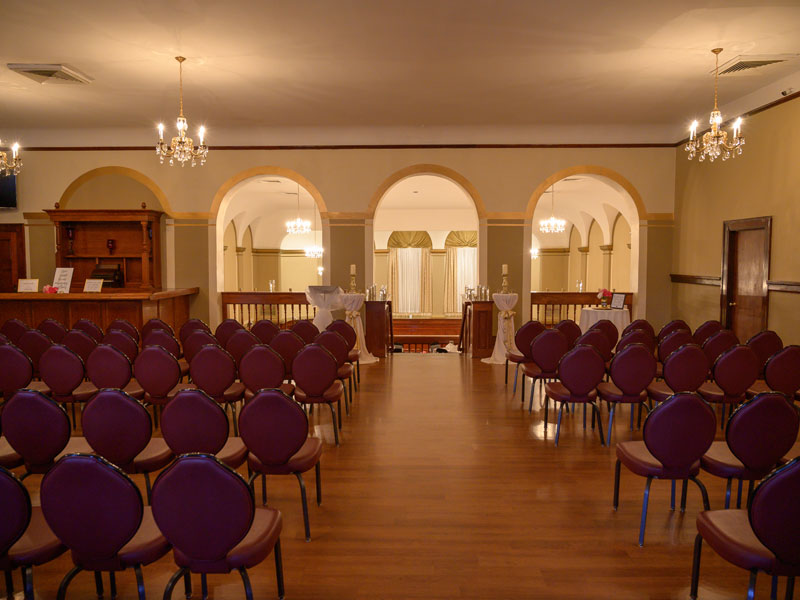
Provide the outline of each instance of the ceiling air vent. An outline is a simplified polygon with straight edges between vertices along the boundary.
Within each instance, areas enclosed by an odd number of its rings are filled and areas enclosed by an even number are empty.
[[[60,64],[40,64],[8,63],[8,68],[39,83],[55,83],[64,84],[68,83],[87,84],[94,80],[92,78],[71,66]]]
[[[741,55],[737,56],[720,66],[719,76],[751,75],[753,70],[760,70],[771,65],[775,65],[789,61],[797,58],[798,54],[785,54],[781,55]]]

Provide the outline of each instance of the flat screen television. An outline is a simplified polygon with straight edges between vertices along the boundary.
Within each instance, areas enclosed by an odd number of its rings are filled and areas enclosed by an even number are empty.
[[[0,175],[0,208],[17,208],[16,189],[16,176],[4,176]]]

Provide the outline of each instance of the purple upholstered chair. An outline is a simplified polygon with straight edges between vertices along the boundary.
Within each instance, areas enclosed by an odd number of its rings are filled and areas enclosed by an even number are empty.
[[[62,338],[61,345],[65,346],[77,354],[85,362],[93,349],[96,347],[97,343],[91,336],[80,330],[72,329]]]
[[[133,369],[131,362],[121,350],[109,344],[100,344],[94,349],[86,363],[86,373],[92,383],[97,389],[112,388],[119,389],[139,400],[144,398],[145,391],[138,382],[132,379]]]
[[[131,362],[135,361],[139,351],[139,347],[137,341],[124,330],[120,329],[109,329],[101,343],[113,346],[122,352]]]
[[[217,327],[214,333],[214,337],[217,339],[219,344],[224,348],[231,335],[236,331],[244,328],[243,325],[234,319],[224,319]]]
[[[280,355],[284,362],[286,373],[286,380],[293,380],[293,361],[296,356],[305,345],[301,337],[290,331],[282,331],[275,336],[269,346]]]
[[[140,338],[140,334],[136,326],[126,319],[119,318],[111,321],[108,326],[106,331],[108,332],[118,330],[125,332],[138,344]]]
[[[220,345],[217,339],[212,334],[201,329],[198,329],[191,332],[187,337],[183,343],[183,348],[184,356],[190,364],[194,357],[201,348],[207,345]]]
[[[708,338],[702,345],[703,350],[707,355],[710,364],[713,365],[719,356],[726,351],[739,343],[738,338],[731,330],[723,329]]]
[[[152,346],[160,346],[170,352],[178,361],[182,378],[188,374],[190,369],[188,360],[184,358],[180,344],[176,338],[168,330],[157,328],[159,329],[152,329],[142,337],[142,348]]]
[[[756,396],[740,405],[729,417],[725,432],[726,440],[714,442],[701,459],[701,468],[713,475],[727,479],[725,507],[729,509],[732,479],[739,479],[739,489],[737,508],[741,508],[741,482],[746,479],[749,483],[748,499],[752,491],[754,482],[762,479],[779,464],[795,443],[800,425],[800,416],[796,407],[782,393],[768,392]]]
[[[591,326],[590,329],[599,329],[606,335],[612,348],[615,346],[619,338],[619,333],[617,328],[614,323],[607,319],[600,319]]]
[[[149,474],[166,466],[174,457],[164,438],[151,438],[152,426],[150,414],[142,403],[118,389],[104,389],[99,391],[86,407],[82,420],[84,435],[94,452],[129,474],[144,474],[148,500],[150,500],[150,481]]]
[[[617,403],[631,404],[631,431],[633,427],[633,404],[639,404],[639,421],[641,422],[642,406],[648,397],[647,386],[655,377],[656,369],[656,361],[651,350],[642,344],[631,344],[615,355],[611,363],[609,370],[612,382],[602,382],[597,385],[597,392],[601,400],[608,402],[610,406],[607,441],[610,446],[614,416]]]
[[[5,334],[0,333],[0,345],[3,345],[11,343],[7,336],[3,335]]]
[[[622,336],[616,345],[615,352],[619,352],[627,346],[631,344],[644,344],[655,356],[656,348],[656,342],[655,337],[645,330],[641,329],[635,329],[637,330],[632,330]]]
[[[318,345],[308,345],[301,350],[294,359],[294,380],[296,384],[295,399],[302,404],[327,404],[331,410],[335,440],[336,445],[339,445],[339,428],[341,424],[341,408],[340,403],[343,392],[342,382],[337,377],[337,367],[336,360],[328,350]],[[333,405],[335,403],[339,404],[339,422],[337,426],[337,412]]]
[[[42,354],[39,367],[41,377],[43,381],[51,391],[51,397],[59,403],[71,404],[72,410],[73,429],[77,427],[75,405],[87,402],[98,389],[90,382],[84,381],[85,373],[84,361],[67,346],[54,344]]]
[[[41,505],[46,521],[63,544],[69,548],[74,566],[62,579],[57,598],[64,600],[69,582],[82,570],[95,572],[96,591],[99,598],[103,595],[102,571],[110,572],[111,597],[116,597],[115,573],[132,566],[136,576],[139,600],[145,600],[145,589],[141,567],[156,561],[169,552],[169,544],[156,525],[151,509],[143,505],[139,489],[123,471],[102,457],[85,454],[76,454],[63,457],[43,478],[41,484]]]
[[[722,353],[713,365],[712,370],[714,381],[704,383],[697,392],[708,402],[722,405],[721,427],[724,427],[726,405],[734,406],[746,400],[746,392],[756,381],[759,369],[758,359],[754,351],[745,345],[736,345]]]
[[[638,330],[642,330],[647,332],[654,338],[657,336],[653,327],[647,320],[643,319],[636,319],[623,329],[621,336],[625,337],[624,336],[633,331]]]
[[[647,388],[649,398],[656,403],[664,402],[675,393],[682,392],[695,392],[706,382],[709,372],[709,365],[707,357],[698,344],[690,343],[682,346],[668,355],[663,365],[663,380],[654,381],[649,384]]]
[[[614,345],[610,342],[608,336],[599,329],[590,329],[578,338],[575,345],[588,345],[593,347],[602,357],[606,364],[613,358],[613,349]]]
[[[4,401],[8,401],[18,390],[28,387],[33,376],[33,364],[30,358],[23,351],[12,344],[0,345],[0,379],[0,392]]]
[[[564,407],[567,403],[583,403],[591,405],[593,411],[592,428],[594,428],[596,418],[601,445],[604,445],[602,426],[599,410],[595,402],[597,395],[596,388],[605,374],[605,363],[599,352],[593,346],[578,344],[565,355],[561,359],[558,366],[558,376],[560,381],[547,383],[544,390],[548,398],[552,398],[555,402],[560,403],[555,441],[556,447],[559,441],[561,420]],[[599,331],[595,332],[608,344],[607,338]]]
[[[8,469],[14,469],[24,464],[22,457],[12,448],[6,438],[0,435],[0,467]],[[1,424],[1,419],[0,422],[0,434],[2,433]]]
[[[701,346],[708,338],[722,329],[721,323],[717,320],[707,320],[696,329],[693,335],[695,343]]]
[[[530,352],[533,362],[526,362],[521,365],[523,376],[530,377],[533,381],[531,387],[529,403],[529,413],[532,412],[533,399],[536,381],[540,382],[540,387],[543,391],[544,383],[555,380],[559,377],[557,371],[559,362],[569,349],[569,343],[566,336],[560,331],[556,329],[545,329],[531,343]],[[549,402],[549,398],[545,395],[544,399],[545,405],[545,416],[544,421],[546,426],[547,421]]]
[[[19,319],[15,318],[7,319],[0,328],[0,332],[9,339],[12,343],[16,344],[20,336],[26,331],[30,329],[29,326]]]
[[[264,344],[259,344],[252,347],[243,358],[239,366],[239,376],[241,381],[245,386],[245,400],[249,401],[260,389],[279,389],[291,397],[294,393],[295,386],[290,383],[285,383],[285,367],[284,362],[280,355],[270,347]]]
[[[219,403],[226,407],[231,406],[234,435],[238,436],[238,426],[236,418],[236,403],[243,399],[244,391],[244,384],[236,381],[237,371],[235,361],[230,354],[218,346],[209,345],[202,348],[194,357],[191,364],[191,375],[193,383]]]
[[[175,395],[179,390],[195,387],[190,384],[180,383],[180,367],[176,358],[161,346],[152,346],[143,349],[138,355],[134,364],[134,377],[145,391],[144,402],[153,405],[154,425],[158,427],[157,411],[159,407],[166,405]]]
[[[768,360],[764,371],[765,381],[757,381],[748,391],[749,396],[766,391],[776,391],[784,394],[791,399],[797,397],[798,390],[800,390],[800,346],[790,345],[777,352]]]
[[[326,330],[334,331],[343,336],[348,345],[348,362],[354,366],[356,370],[355,382],[357,388],[360,381],[360,350],[355,347],[357,342],[357,333],[351,324],[344,320],[338,319],[329,324]]]
[[[263,344],[270,344],[273,338],[281,331],[279,327],[269,319],[261,319],[252,326],[251,331],[254,335],[256,335]]]
[[[574,320],[568,319],[564,319],[555,325],[554,328],[562,332],[567,338],[571,350],[575,343],[582,333],[580,327]]]
[[[0,504],[3,508],[3,517],[0,521],[0,566],[5,572],[7,597],[14,597],[12,574],[13,569],[20,568],[23,574],[24,600],[34,600],[33,567],[49,562],[64,553],[66,549],[47,525],[40,506],[32,506],[28,492],[22,482],[13,473],[0,466]]]
[[[48,471],[57,457],[63,454],[75,452],[91,452],[91,448],[83,437],[70,437],[70,425],[69,418],[64,408],[50,398],[39,392],[31,390],[20,390],[4,405],[2,416],[2,427],[3,433],[9,444],[23,459],[26,471],[22,478],[26,477],[30,474],[41,474]]]
[[[207,574],[228,573],[235,569],[240,573],[248,600],[252,598],[252,591],[247,570],[262,562],[273,551],[275,558],[279,598],[284,598],[284,589],[280,542],[282,520],[280,512],[272,508],[256,507],[251,489],[240,475],[209,454],[189,454],[180,457],[157,478],[153,492],[153,513],[159,528],[173,547],[173,557],[179,569],[169,580],[164,593],[165,600],[171,598],[174,585],[183,576],[187,598],[191,595],[190,573],[201,573],[201,597],[207,598]]]
[[[162,417],[161,430],[164,438],[175,456],[195,452],[211,454],[230,467],[236,469],[244,463],[247,457],[248,450],[241,437],[229,437],[229,423],[224,409],[201,389],[187,389],[177,393],[164,409]]]
[[[261,343],[258,337],[246,329],[239,329],[232,334],[228,340],[225,348],[233,357],[238,368],[243,357],[253,346]]]
[[[619,502],[620,464],[624,465],[635,474],[647,478],[644,494],[639,534],[639,545],[643,546],[650,487],[653,479],[683,480],[681,511],[685,511],[687,486],[687,480],[692,480],[700,489],[705,510],[710,508],[706,489],[696,477],[700,469],[700,459],[711,445],[715,436],[716,422],[714,412],[711,407],[695,394],[678,393],[649,412],[643,427],[643,441],[617,442],[613,507],[616,512]],[[671,506],[674,511],[674,493]]]
[[[660,340],[658,344],[657,351],[659,362],[663,365],[669,355],[676,350],[684,345],[694,343],[694,338],[690,332],[682,329],[678,329]]]
[[[46,318],[38,325],[37,329],[46,335],[55,343],[61,343],[62,339],[67,332],[67,330],[64,325],[55,319],[51,318]]]
[[[517,385],[517,381],[521,364],[527,362],[533,362],[530,352],[531,342],[546,328],[543,324],[537,321],[529,321],[521,326],[517,331],[514,339],[516,347],[520,354],[506,351],[505,381],[507,385],[508,372],[507,374],[509,361],[515,363],[515,374],[512,394],[516,393]],[[524,405],[525,387],[525,379],[523,376],[521,384],[521,401]]]
[[[746,343],[756,354],[760,366],[759,377],[763,377],[764,373],[764,369],[769,358],[778,352],[783,348],[783,342],[779,335],[773,331],[769,330],[764,330],[752,336]]]
[[[671,321],[662,327],[657,336],[658,343],[659,342],[666,337],[675,331],[679,330],[683,330],[687,331],[691,333],[691,329],[686,322],[680,319],[676,319]]]
[[[151,318],[142,326],[141,331],[141,340],[144,340],[151,331],[155,329],[162,329],[167,331],[170,335],[174,337],[174,332],[171,326],[164,321],[158,318]]]
[[[199,319],[195,318],[191,318],[184,322],[182,326],[180,327],[178,336],[182,345],[183,345],[190,334],[197,330],[201,330],[211,334],[211,329],[206,323]]]
[[[695,541],[691,582],[690,598],[697,598],[702,541],[704,540],[724,559],[750,572],[750,577],[747,598],[754,598],[757,573],[761,571],[769,575],[787,577],[786,598],[793,598],[794,578],[800,574],[800,547],[797,542],[800,537],[800,505],[796,500],[800,495],[800,458],[796,458],[766,477],[754,492],[749,508],[745,510],[718,510],[701,512],[697,519],[698,534]]]
[[[73,328],[82,331],[91,337],[98,343],[102,340],[104,333],[98,325],[88,318],[80,318],[73,324]]]
[[[348,349],[346,340],[338,333],[334,331],[324,331],[317,336],[314,343],[322,346],[328,350],[334,357],[337,363],[337,378],[343,383],[346,410],[349,415],[349,410],[348,405],[352,402],[353,390],[353,376],[354,372],[353,365],[347,362],[348,356]]]
[[[319,329],[309,320],[306,319],[295,322],[291,327],[291,331],[292,331],[301,337],[306,344],[310,344],[314,342],[316,338],[320,333]]]
[[[303,410],[290,398],[278,390],[262,390],[243,409],[239,418],[239,427],[248,449],[248,467],[251,472],[250,485],[260,475],[262,479],[263,503],[266,504],[266,475],[295,475],[300,486],[306,541],[310,541],[310,529],[305,485],[302,474],[314,467],[316,476],[317,505],[321,505],[321,485],[320,460],[322,453],[321,439],[308,436],[308,419]]]
[[[36,329],[29,329],[20,336],[17,342],[17,346],[30,358],[34,368],[34,378],[39,376],[38,368],[41,355],[54,343],[47,335]]]

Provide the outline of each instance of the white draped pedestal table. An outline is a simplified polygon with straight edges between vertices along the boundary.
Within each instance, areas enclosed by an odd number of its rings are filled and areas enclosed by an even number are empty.
[[[498,310],[498,321],[496,341],[494,346],[492,355],[487,358],[481,359],[481,362],[492,364],[505,364],[507,351],[518,352],[514,340],[514,318],[515,312],[512,310],[517,303],[519,296],[515,293],[494,293],[492,298]]]
[[[619,334],[630,322],[630,316],[628,308],[618,309],[586,308],[582,308],[580,316],[580,329],[584,334],[596,322],[603,319],[608,319],[617,327]]]
[[[367,348],[365,338],[363,322],[360,311],[365,299],[365,295],[360,293],[342,293],[341,300],[346,312],[346,322],[350,324],[356,332],[357,338],[355,348],[359,350],[360,354],[359,362],[362,364],[371,364],[379,361],[379,359],[371,354]]]
[[[343,292],[341,288],[337,286],[309,286],[306,291],[306,297],[309,303],[317,308],[316,315],[313,320],[314,325],[321,331],[324,331],[333,320],[332,311],[343,307],[341,299]]]

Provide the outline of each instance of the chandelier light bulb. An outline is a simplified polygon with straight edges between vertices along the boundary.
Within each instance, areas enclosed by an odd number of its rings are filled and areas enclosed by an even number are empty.
[[[305,248],[305,256],[311,258],[321,258],[324,253],[324,249],[320,246],[314,245]]]
[[[192,139],[186,135],[188,128],[188,122],[183,112],[182,77],[182,65],[186,58],[180,57],[175,57],[179,64],[179,115],[176,121],[178,135],[172,138],[168,146],[164,141],[164,123],[158,123],[159,139],[156,145],[156,152],[162,165],[165,158],[169,158],[169,164],[173,165],[176,159],[183,167],[188,161],[193,168],[198,160],[201,166],[205,163],[209,148],[204,144],[205,128],[201,127],[199,131],[199,144],[196,148]]]
[[[22,166],[22,162],[19,155],[20,145],[15,142],[11,147],[11,158],[9,161],[7,152],[0,150],[0,177],[14,175],[18,175]],[[0,139],[0,147],[2,143]]]
[[[554,204],[555,188],[554,184],[550,190],[551,196],[551,217],[548,219],[540,220],[539,230],[543,233],[560,233],[565,231],[566,225],[566,221],[562,219],[559,219],[554,216]]]

